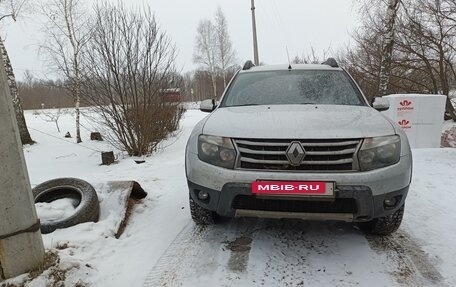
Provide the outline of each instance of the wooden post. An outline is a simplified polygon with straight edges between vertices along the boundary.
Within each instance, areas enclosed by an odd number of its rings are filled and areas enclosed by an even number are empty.
[[[1,163],[0,168],[0,278],[11,278],[37,268],[44,261],[44,249],[32,193],[23,153],[17,122],[15,116],[3,61],[0,56],[0,159]]]

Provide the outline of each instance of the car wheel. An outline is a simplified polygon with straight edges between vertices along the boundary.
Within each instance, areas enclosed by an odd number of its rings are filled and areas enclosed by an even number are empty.
[[[208,210],[200,206],[199,206],[190,196],[189,201],[191,216],[194,222],[198,225],[203,225],[203,226],[215,224],[217,215],[214,211]]]
[[[49,203],[59,199],[67,198],[71,199],[75,210],[70,216],[56,220],[49,221],[41,220],[41,232],[44,234],[50,233],[58,229],[73,226],[81,223],[93,221],[98,221],[100,208],[98,198],[95,189],[87,182],[83,180],[75,178],[60,178],[56,179],[50,180],[38,185],[34,188],[32,190],[35,202],[36,203],[44,202]]]
[[[384,235],[389,235],[397,230],[401,224],[404,212],[405,205],[402,205],[399,209],[392,214],[384,217],[377,218],[367,222],[358,223],[358,227],[363,231],[368,234],[386,236]]]

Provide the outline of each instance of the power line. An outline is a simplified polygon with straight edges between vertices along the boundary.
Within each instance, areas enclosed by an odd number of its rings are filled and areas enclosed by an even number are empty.
[[[71,142],[56,136],[50,134],[39,130],[31,127],[28,128],[38,132],[53,138],[55,138],[62,141],[85,148],[89,150],[91,150],[97,152],[101,152],[103,151],[95,149],[82,145],[81,143],[77,143]]]

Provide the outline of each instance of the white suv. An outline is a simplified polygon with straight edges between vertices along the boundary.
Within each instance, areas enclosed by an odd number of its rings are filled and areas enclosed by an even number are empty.
[[[381,98],[377,98],[372,108],[351,76],[331,58],[321,65],[287,65],[255,67],[250,61],[233,77],[218,106],[212,99],[201,103],[201,111],[212,112],[196,125],[189,139],[186,150],[186,173],[189,187],[191,215],[196,223],[205,225],[215,223],[217,216],[240,217],[295,218],[314,220],[336,220],[356,222],[361,229],[369,233],[384,235],[394,232],[400,225],[412,172],[412,157],[407,138],[401,128],[377,111],[388,109],[388,102]]]

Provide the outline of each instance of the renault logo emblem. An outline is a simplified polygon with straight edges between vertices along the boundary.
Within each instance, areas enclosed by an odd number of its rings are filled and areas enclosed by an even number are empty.
[[[288,148],[286,152],[286,155],[289,161],[292,166],[299,166],[304,158],[306,154],[306,153],[300,142],[292,142]]]

